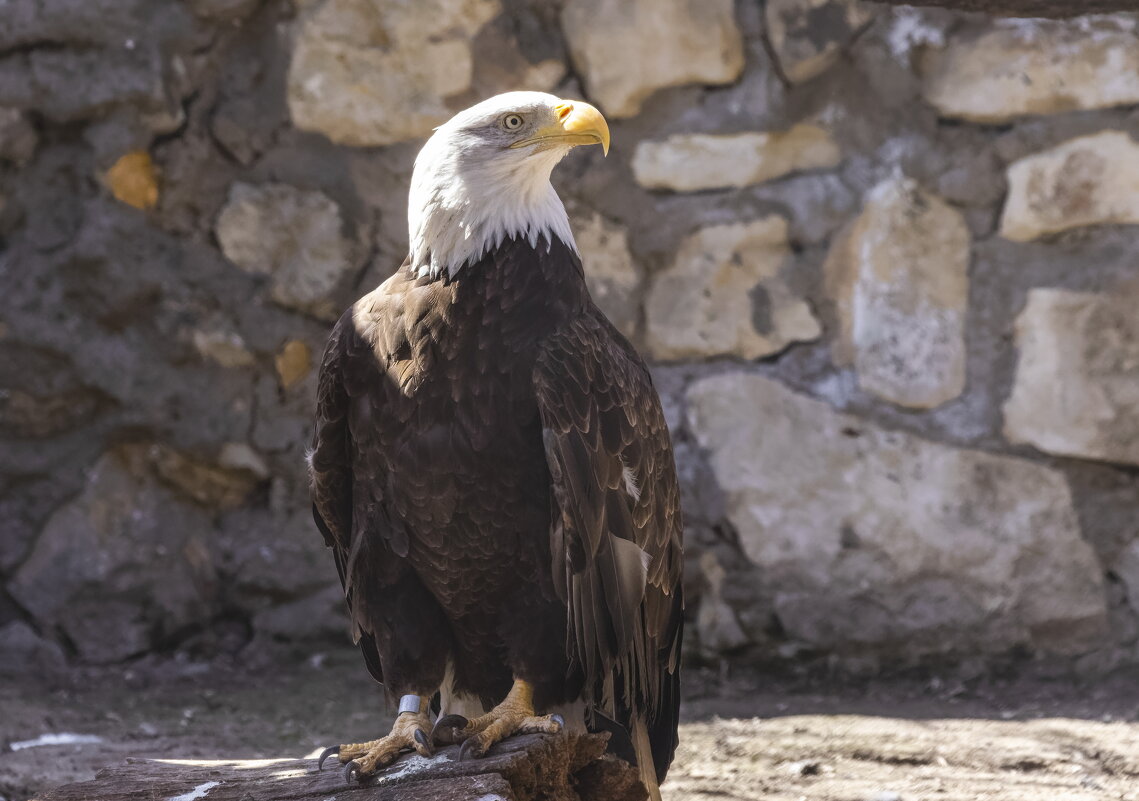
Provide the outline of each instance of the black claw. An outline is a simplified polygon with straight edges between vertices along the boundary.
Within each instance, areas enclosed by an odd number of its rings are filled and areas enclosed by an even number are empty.
[[[553,714],[551,717],[551,721],[557,723],[560,730],[565,728],[565,720],[563,716],[559,714]]]
[[[427,751],[429,755],[434,755],[434,749],[426,733],[422,729],[417,728],[414,733],[414,739]]]
[[[360,765],[354,760],[347,762],[344,772],[344,775],[346,783],[350,784],[354,781],[358,781],[361,774]]]
[[[334,746],[325,749],[318,758],[318,771],[322,769],[324,763],[329,756],[338,755],[340,750],[339,746]]]
[[[478,749],[476,738],[472,737],[464,741],[460,749],[459,756],[459,761],[462,762],[469,758],[476,759],[483,755]]]
[[[452,729],[449,742],[456,742],[459,731],[465,728],[469,722],[465,717],[455,714],[450,714],[441,717],[437,720],[432,729],[430,736],[431,742],[438,743],[437,734],[443,730],[448,728]]]

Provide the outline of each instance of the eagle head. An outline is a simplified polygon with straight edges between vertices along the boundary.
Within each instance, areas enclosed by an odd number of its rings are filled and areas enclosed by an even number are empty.
[[[416,158],[409,197],[409,226],[411,269],[420,274],[452,276],[509,237],[523,237],[536,248],[544,235],[548,247],[554,236],[576,249],[563,205],[549,181],[553,168],[576,145],[600,144],[607,154],[610,139],[607,124],[598,110],[586,102],[561,99],[541,92],[510,92],[493,97],[461,112],[435,130]]]

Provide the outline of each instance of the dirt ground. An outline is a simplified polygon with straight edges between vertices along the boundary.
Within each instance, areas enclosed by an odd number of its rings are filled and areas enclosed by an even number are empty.
[[[1139,799],[1139,675],[1086,683],[1021,674],[1017,678],[960,680],[929,675],[861,682],[828,678],[748,675],[725,680],[712,673],[688,671],[680,748],[664,789],[667,801],[782,799],[872,801],[954,800],[1081,801],[1085,799]],[[0,683],[0,799],[19,801],[58,784],[92,778],[97,769],[130,756],[168,758],[246,758],[306,755],[327,744],[370,738],[386,730],[390,718],[355,652],[344,650],[295,660],[268,671],[252,671],[174,660],[73,675],[46,684],[40,678],[6,679]],[[96,736],[99,742],[28,746],[25,741],[60,733]]]

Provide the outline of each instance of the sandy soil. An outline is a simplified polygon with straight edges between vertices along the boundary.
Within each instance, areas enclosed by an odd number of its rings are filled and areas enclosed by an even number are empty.
[[[726,681],[692,670],[688,675],[680,749],[664,790],[667,801],[742,799],[885,801],[940,800],[1074,801],[1139,798],[1139,675],[1084,684],[1035,677],[961,682],[929,676],[870,681],[752,676]],[[373,737],[386,730],[390,720],[380,696],[353,652],[347,650],[256,672],[175,661],[73,675],[47,686],[41,678],[7,679],[0,686],[0,798],[21,801],[50,786],[91,778],[98,768],[129,756],[196,758],[245,758],[305,755],[326,744]],[[98,736],[100,742],[22,747],[23,742],[59,732]]]

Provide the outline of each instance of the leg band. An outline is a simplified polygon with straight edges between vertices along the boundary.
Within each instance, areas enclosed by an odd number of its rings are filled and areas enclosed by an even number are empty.
[[[421,701],[420,696],[412,694],[401,696],[399,703],[398,714],[409,713],[418,714],[420,711],[420,705]]]

